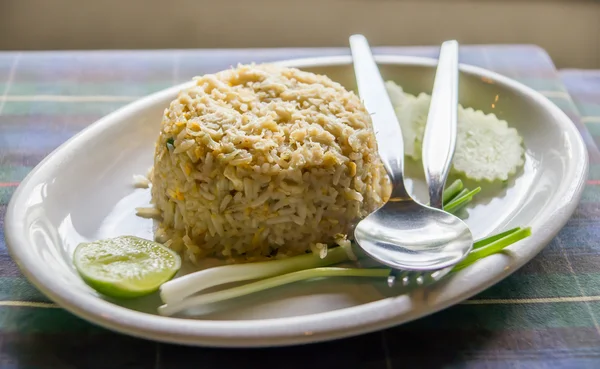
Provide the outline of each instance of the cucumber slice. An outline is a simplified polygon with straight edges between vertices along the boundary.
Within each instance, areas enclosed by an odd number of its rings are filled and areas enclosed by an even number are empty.
[[[468,178],[477,181],[487,181],[506,180],[516,172],[524,163],[524,150],[522,144],[522,139],[515,128],[508,127],[507,121],[500,120],[493,114],[485,114],[480,111],[476,111],[471,108],[459,108],[458,119],[458,129],[456,149],[453,160],[453,171],[462,174]]]
[[[514,174],[524,163],[524,155],[523,140],[515,128],[508,127],[507,122],[499,119],[493,114],[488,114],[458,105],[458,121],[457,142],[452,171],[475,181],[486,181],[490,182],[498,180],[504,181]],[[416,97],[403,91],[402,87],[388,80],[386,87],[396,113],[403,135],[405,155],[416,160],[421,160],[423,139],[431,97],[423,92]]]

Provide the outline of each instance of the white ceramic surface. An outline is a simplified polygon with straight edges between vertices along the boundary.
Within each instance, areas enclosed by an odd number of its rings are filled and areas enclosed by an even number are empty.
[[[17,189],[9,205],[5,226],[7,243],[12,255],[30,281],[53,300],[76,315],[110,329],[155,340],[197,345],[238,347],[287,345],[334,339],[382,329],[427,315],[470,297],[504,278],[536,255],[556,234],[566,222],[578,203],[587,175],[587,151],[574,125],[561,110],[540,94],[510,79],[476,67],[461,66],[460,100],[463,105],[495,113],[517,128],[524,137],[527,156],[525,166],[516,178],[503,185],[486,185],[476,202],[469,208],[466,220],[476,238],[516,226],[532,226],[533,236],[509,248],[510,252],[489,257],[455,274],[442,283],[431,287],[427,293],[402,294],[400,289],[387,289],[385,281],[333,279],[295,284],[221,304],[193,319],[161,317],[154,314],[159,298],[153,296],[126,303],[104,299],[83,283],[71,264],[72,252],[79,242],[127,234],[151,238],[152,221],[135,217],[134,207],[148,204],[149,191],[132,187],[132,175],[146,172],[152,162],[153,148],[163,110],[185,84],[154,94],[103,118],[68,141],[39,164]],[[388,56],[378,58],[384,78],[395,80],[411,93],[430,92],[433,83],[435,60],[421,58]],[[354,88],[350,57],[328,57],[288,61],[283,64],[326,74],[350,88]],[[426,193],[418,166],[408,167],[409,187],[420,200]]]

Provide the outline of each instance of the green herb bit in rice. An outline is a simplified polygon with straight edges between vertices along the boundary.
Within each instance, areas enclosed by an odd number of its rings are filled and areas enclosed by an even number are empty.
[[[174,138],[171,137],[166,140],[166,145],[168,149],[173,149],[174,147]]]

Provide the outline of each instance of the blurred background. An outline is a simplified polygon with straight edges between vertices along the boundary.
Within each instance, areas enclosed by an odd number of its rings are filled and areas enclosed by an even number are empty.
[[[97,1],[55,0],[0,0],[0,50],[113,49],[292,47],[346,46],[348,34],[363,32],[374,46],[432,45],[450,38],[456,38],[463,44],[494,44],[519,43],[536,44],[547,50],[559,68],[600,68],[600,0],[295,0],[107,0]]]

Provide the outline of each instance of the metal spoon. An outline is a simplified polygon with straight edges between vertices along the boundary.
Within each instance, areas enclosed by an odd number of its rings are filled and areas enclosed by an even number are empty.
[[[371,116],[377,141],[379,154],[392,183],[392,192],[389,201],[380,208],[359,222],[354,232],[356,242],[366,253],[376,260],[395,269],[414,271],[429,271],[442,269],[454,265],[464,258],[472,248],[473,238],[467,225],[458,218],[442,210],[420,204],[412,199],[405,188],[403,177],[403,167],[404,153],[402,133],[384,84],[366,38],[361,35],[354,35],[349,38],[359,94]],[[440,150],[438,161],[446,162],[448,153]],[[436,173],[434,166],[432,173]]]
[[[457,131],[458,97],[458,50],[459,46],[457,40],[445,41],[441,46],[427,122],[423,139],[422,160],[427,183],[429,188],[430,206],[438,209],[443,210],[442,195],[451,166],[451,162],[455,150]],[[393,285],[397,278],[404,286],[413,285],[418,286],[434,282],[445,276],[453,268],[451,266],[432,272],[406,272],[393,270],[388,279],[388,284]]]

